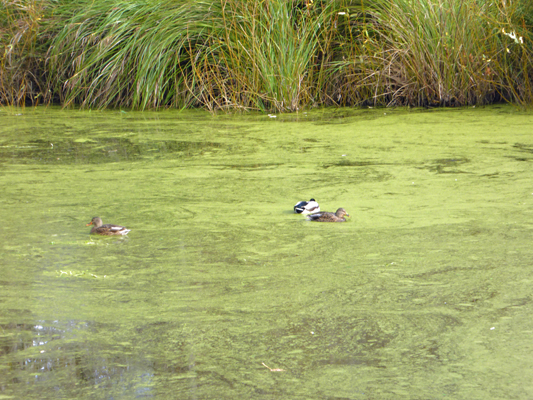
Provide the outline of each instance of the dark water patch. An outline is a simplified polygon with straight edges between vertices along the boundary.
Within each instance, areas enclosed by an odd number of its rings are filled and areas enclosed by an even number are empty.
[[[148,371],[145,367],[138,368],[131,364],[131,344],[125,341],[120,344],[110,342],[106,345],[96,345],[91,335],[101,333],[103,328],[80,321],[72,321],[69,325],[62,328],[43,322],[39,325],[31,326],[24,324],[5,326],[9,339],[0,342],[3,349],[8,347],[10,351],[2,355],[10,359],[10,366],[3,369],[3,383],[25,385],[28,394],[37,386],[44,392],[40,398],[50,398],[47,393],[49,389],[57,393],[58,389],[54,377],[67,375],[75,378],[78,382],[77,388],[60,388],[61,393],[69,392],[69,396],[94,397],[96,393],[107,388],[110,382],[128,387],[126,390],[139,390],[134,378]],[[107,325],[106,330],[112,338],[114,329]],[[146,392],[150,385],[141,386],[141,391]],[[115,391],[119,393],[126,389],[122,386]],[[137,370],[132,374],[132,369]]]
[[[502,145],[506,145],[509,143],[506,141],[499,141],[483,140],[479,140],[481,141],[477,141],[477,143],[484,144]]]
[[[8,355],[13,354],[27,350],[27,349],[46,345],[51,343],[52,341],[62,339],[65,332],[57,327],[42,322],[38,325],[34,325],[26,323],[21,323],[12,322],[0,325],[4,334],[0,336],[0,347],[2,355]],[[34,359],[32,363],[36,362]]]
[[[533,153],[533,145],[531,144],[519,143],[515,143],[512,147],[519,150],[519,151],[529,153]]]
[[[210,142],[195,142],[171,140],[161,141],[146,141],[138,142],[125,138],[98,138],[92,139],[84,138],[61,140],[55,139],[49,140],[37,139],[21,145],[9,145],[3,144],[0,148],[0,162],[10,162],[22,164],[55,164],[59,165],[80,164],[96,164],[112,162],[135,161],[147,159],[172,157],[185,159],[195,156],[200,156],[205,152],[213,152],[223,148],[222,143]]]
[[[466,158],[456,157],[452,158],[438,159],[429,163],[424,167],[432,172],[439,174],[467,174],[472,173],[457,168],[458,166],[470,163],[470,160]]]
[[[390,164],[382,162],[368,161],[357,161],[343,160],[336,163],[328,164],[324,165],[323,168],[328,169],[326,168],[335,167],[360,167],[373,166],[390,165]]]
[[[512,147],[522,153],[532,154],[533,152],[533,145],[529,144],[521,143],[517,143],[512,146]],[[519,156],[509,156],[509,158],[512,158],[517,161],[524,162],[529,162],[533,161],[533,157]]]
[[[241,170],[245,171],[258,170],[269,170],[277,168],[283,165],[284,164],[278,163],[253,163],[255,164],[251,164],[231,165],[225,167],[227,168]]]
[[[455,157],[454,158],[438,159],[432,162],[439,165],[454,166],[461,165],[470,162],[470,160],[465,158]]]
[[[496,172],[487,174],[482,174],[479,176],[483,177],[492,178],[496,178],[500,177],[500,173],[499,172]]]

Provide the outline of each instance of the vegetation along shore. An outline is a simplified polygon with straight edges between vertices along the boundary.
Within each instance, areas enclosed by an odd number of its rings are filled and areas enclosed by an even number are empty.
[[[533,2],[529,0],[269,0],[215,0],[211,1],[183,0],[0,0],[0,105],[58,104],[88,108],[123,107],[135,109],[181,108],[196,107],[212,110],[259,110],[273,112],[289,112],[308,107],[335,105],[346,106],[447,106],[480,105],[503,101],[524,105],[533,104]]]

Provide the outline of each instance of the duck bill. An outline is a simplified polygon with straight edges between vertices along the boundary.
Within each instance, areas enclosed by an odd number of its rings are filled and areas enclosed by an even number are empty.
[[[92,220],[90,223],[86,224],[86,226],[94,225],[93,224]]]

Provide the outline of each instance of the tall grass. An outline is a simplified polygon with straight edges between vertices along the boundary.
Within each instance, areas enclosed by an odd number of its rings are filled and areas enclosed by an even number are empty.
[[[50,85],[56,93],[60,93],[62,103],[66,105],[79,104],[85,107],[123,106],[143,109],[165,106],[182,107],[191,103],[194,96],[189,91],[185,82],[191,69],[190,50],[203,47],[204,18],[209,18],[209,8],[192,7],[187,3],[170,0],[155,2],[151,0],[141,1],[91,1],[78,1],[79,9],[72,9],[71,4],[58,11],[68,22],[53,40],[48,55],[48,65],[51,77]]]
[[[37,104],[41,99],[46,90],[42,85],[43,81],[43,56],[42,44],[39,39],[41,25],[46,21],[45,12],[50,6],[50,2],[46,0],[0,0],[0,104],[21,105],[26,103]]]
[[[223,108],[246,108],[266,110],[293,111],[308,104],[313,104],[320,89],[320,67],[317,74],[316,68],[323,35],[331,22],[330,16],[333,3],[311,7],[301,6],[297,1],[271,1],[259,2],[237,1],[222,1],[220,9],[212,23],[213,29],[210,33],[210,47],[217,50],[194,70],[195,75],[202,84],[210,89],[204,96],[202,103]]]
[[[305,107],[325,105],[387,105],[442,106],[483,104],[504,100],[530,105],[533,101],[531,70],[533,63],[533,3],[527,0],[489,2],[481,0],[180,0],[79,0],[72,2],[49,0],[1,0],[6,7],[0,10],[0,36],[3,53],[0,68],[0,102],[20,103],[41,98],[58,101],[65,106],[154,108],[169,107],[202,107],[210,110],[227,109],[278,111],[294,111]]]
[[[484,5],[478,6],[476,2],[463,0],[425,2],[417,4],[417,13],[411,16],[409,10],[413,4],[413,0],[401,0],[393,4],[389,4],[383,9],[388,35],[379,35],[383,43],[378,46],[382,51],[385,70],[384,78],[385,88],[383,95],[397,104],[436,105],[475,104],[491,99],[496,86],[491,84],[493,77],[485,72],[490,66],[490,60],[497,54],[498,41],[493,38],[486,21],[489,6]]]
[[[503,100],[532,103],[531,80],[528,72],[533,68],[531,26],[526,25],[524,16],[533,17],[532,7],[521,7],[527,2],[500,3],[471,0],[402,0],[388,1],[376,0],[367,8],[364,20],[358,24],[361,34],[347,46],[349,50],[342,62],[335,63],[336,73],[344,78],[346,86],[358,88],[357,94],[351,98],[350,102],[385,105],[445,106],[483,104]],[[521,39],[516,42],[504,34],[505,30]]]
[[[49,55],[48,63],[55,92],[61,93],[65,105],[78,103],[88,107],[123,106],[142,108],[201,106],[211,109],[224,108],[294,110],[313,101],[317,83],[313,72],[320,43],[320,34],[329,22],[328,13],[330,6],[307,8],[294,1],[274,1],[252,2],[244,0],[224,0],[212,2],[188,2],[178,5],[173,1],[106,2],[101,0],[84,3],[83,12],[72,12],[65,27],[54,39]]]

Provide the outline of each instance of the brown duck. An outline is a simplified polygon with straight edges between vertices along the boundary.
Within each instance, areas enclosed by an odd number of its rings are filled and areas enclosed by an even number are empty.
[[[131,231],[123,226],[121,226],[110,224],[103,224],[101,218],[95,216],[86,226],[94,225],[90,232],[91,234],[108,235],[126,235]]]
[[[320,212],[307,215],[307,219],[311,221],[324,222],[345,222],[346,220],[344,216],[350,217],[347,213],[343,208],[339,208],[335,213],[329,212]]]

